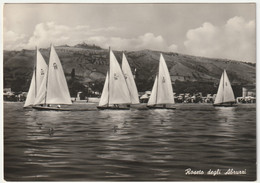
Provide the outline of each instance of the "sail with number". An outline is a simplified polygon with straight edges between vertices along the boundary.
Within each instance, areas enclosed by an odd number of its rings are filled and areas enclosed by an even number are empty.
[[[129,104],[131,103],[129,91],[124,77],[123,73],[117,60],[115,56],[111,50],[110,51],[110,66],[109,71],[107,74],[105,83],[103,89],[100,102],[99,101],[99,106],[118,104]]]
[[[53,46],[51,46],[48,71],[46,76],[45,76],[43,81],[40,87],[40,90],[36,98],[37,98],[34,104],[72,104],[66,80],[60,60]]]
[[[159,104],[173,104],[175,103],[174,100],[172,87],[170,75],[165,61],[162,54],[160,54],[159,72],[158,73],[155,79],[155,80],[150,98],[147,105],[150,106],[156,105]]]
[[[43,57],[38,49],[36,49],[36,58],[35,67],[34,69],[32,78],[29,90],[27,96],[24,106],[25,107],[32,105],[33,105],[36,99],[36,97],[39,91],[40,87],[45,75],[46,75],[48,67]]]
[[[128,88],[130,95],[131,103],[134,104],[138,104],[140,103],[139,100],[137,88],[136,86],[132,72],[128,62],[124,53],[123,52],[122,66],[122,70],[125,77],[125,78]]]
[[[230,82],[227,75],[226,70],[223,71],[225,72],[223,72],[221,77],[217,94],[215,99],[214,104],[231,103],[233,102],[234,104],[235,100],[234,94],[230,83]]]

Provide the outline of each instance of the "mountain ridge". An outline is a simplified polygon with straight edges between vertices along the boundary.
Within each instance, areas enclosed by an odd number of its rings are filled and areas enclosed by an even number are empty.
[[[177,82],[201,82],[217,84],[224,69],[226,69],[227,73],[232,84],[239,85],[255,85],[256,79],[256,68],[254,63],[250,63],[226,59],[211,58],[195,56],[171,52],[162,52],[154,50],[144,49],[145,50],[133,51],[124,51],[132,71],[137,70],[136,75],[136,83],[139,91],[151,90],[154,79],[158,69],[159,57],[160,53],[162,53],[167,63],[173,84]],[[109,63],[109,55],[108,50],[95,45],[89,45],[83,42],[83,43],[73,46],[63,45],[55,47],[59,57],[63,66],[64,72],[68,81],[73,68],[75,73],[75,77],[82,85],[89,85],[89,83],[97,82],[102,83],[104,82]],[[35,50],[25,50],[17,51],[4,50],[4,87],[12,87],[14,81],[18,79],[23,80],[24,87],[23,90],[28,91],[29,86],[33,70],[35,55]],[[41,48],[39,49],[48,64],[49,48]],[[122,60],[122,51],[112,50],[120,64]]]

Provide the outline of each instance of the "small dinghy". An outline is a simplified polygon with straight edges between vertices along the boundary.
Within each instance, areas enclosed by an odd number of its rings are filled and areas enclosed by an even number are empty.
[[[25,103],[23,107],[26,108],[30,107],[33,105],[34,105],[38,92],[39,94],[40,87],[43,81],[45,75],[46,75],[48,68],[48,67],[43,57],[38,49],[36,47],[36,51],[34,69],[32,79],[30,85],[30,86],[26,99]]]
[[[219,85],[218,90],[213,106],[218,107],[233,107],[237,106],[233,91],[228,77],[225,69],[224,72],[222,74]]]
[[[106,78],[103,89],[99,104],[97,108],[101,110],[128,110],[130,109],[131,99],[129,90],[126,81],[125,77],[116,58],[114,54],[111,50],[109,50],[109,54],[110,64],[109,70],[107,73]]]
[[[170,75],[165,61],[162,54],[160,54],[159,72],[158,73],[156,76],[153,87],[152,92],[147,105],[147,108],[152,109],[168,109],[172,110],[176,109],[176,108],[172,106],[175,102],[174,100],[172,87]]]
[[[47,72],[44,76],[37,92],[37,94],[35,98],[33,108],[39,110],[55,110],[59,111],[70,110],[74,110],[70,108],[63,108],[62,103],[63,105],[72,104],[70,95],[68,87],[66,80],[60,60],[57,54],[53,45],[51,45],[50,56],[49,61],[49,65],[47,69],[46,68]],[[61,106],[59,108],[53,107],[49,107],[47,106],[51,104],[57,105]]]

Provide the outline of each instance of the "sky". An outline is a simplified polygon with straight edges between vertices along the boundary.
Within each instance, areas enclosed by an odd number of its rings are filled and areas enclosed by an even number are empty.
[[[88,44],[94,44],[106,48],[110,47],[114,50],[124,50],[133,51],[145,49],[149,49],[168,52],[174,52],[198,56],[229,59],[248,62],[256,62],[256,8],[254,3],[238,3],[212,4],[208,3],[186,4],[169,3],[162,4],[156,3],[136,4],[117,4],[113,3],[107,4],[89,4],[5,4],[3,18],[3,46],[5,50],[35,49],[35,47],[44,48],[48,47],[51,43],[57,46],[65,44],[72,46],[84,42]]]

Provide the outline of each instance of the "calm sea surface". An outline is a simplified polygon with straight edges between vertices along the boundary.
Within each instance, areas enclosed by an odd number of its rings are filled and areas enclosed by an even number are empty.
[[[176,104],[176,110],[142,110],[132,109],[128,111],[75,111],[71,112],[53,111],[39,111],[22,108],[23,103],[4,103],[4,179],[10,181],[140,181],[174,181],[181,180],[185,181],[194,180],[256,180],[256,106],[251,104],[240,105],[235,108],[216,108],[208,104]],[[238,175],[223,175],[229,169],[246,172],[246,174]],[[205,175],[187,175],[185,170],[189,168],[193,171],[203,171]],[[214,176],[206,174],[210,169],[214,171],[218,169],[222,173]],[[82,106],[95,109],[95,104],[76,104]]]

